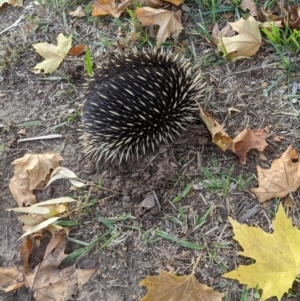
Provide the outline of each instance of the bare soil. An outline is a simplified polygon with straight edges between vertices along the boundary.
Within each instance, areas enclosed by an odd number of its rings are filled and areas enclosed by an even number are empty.
[[[0,71],[0,105],[0,143],[7,148],[0,156],[0,241],[0,265],[5,267],[13,265],[22,266],[19,248],[22,230],[16,214],[8,212],[4,209],[15,207],[16,203],[7,187],[13,174],[12,161],[28,153],[41,153],[59,148],[64,159],[63,165],[74,171],[79,178],[95,183],[102,182],[102,189],[95,189],[93,185],[80,191],[71,191],[68,181],[58,181],[44,191],[37,194],[39,201],[66,195],[78,198],[86,205],[94,198],[98,200],[90,211],[82,211],[72,217],[81,224],[71,229],[70,236],[88,243],[103,234],[107,229],[98,219],[98,213],[107,218],[114,218],[129,212],[134,217],[116,225],[119,236],[101,251],[93,250],[75,265],[81,268],[97,267],[97,271],[88,284],[74,296],[74,300],[140,300],[148,291],[138,283],[148,275],[158,275],[158,269],[172,270],[179,275],[186,275],[192,272],[194,262],[201,253],[202,257],[196,271],[197,279],[221,292],[228,293],[228,301],[240,301],[242,286],[237,283],[221,277],[224,272],[232,270],[242,263],[250,263],[247,259],[238,256],[239,246],[233,239],[228,216],[251,225],[255,224],[269,231],[275,205],[273,201],[263,207],[248,189],[257,186],[255,176],[248,185],[239,189],[231,184],[226,194],[203,187],[193,190],[179,203],[173,204],[172,199],[183,191],[188,183],[196,184],[205,179],[202,168],[206,167],[214,174],[228,174],[234,165],[230,176],[235,179],[241,175],[244,180],[256,174],[256,164],[268,169],[273,159],[277,157],[291,144],[300,152],[300,98],[291,103],[287,97],[289,85],[297,85],[296,93],[300,94],[300,69],[294,72],[290,83],[285,82],[285,75],[264,97],[262,85],[267,82],[269,88],[286,71],[277,65],[279,58],[270,45],[264,43],[259,52],[254,58],[226,64],[218,55],[213,55],[215,49],[203,42],[200,36],[183,34],[178,44],[187,51],[192,42],[195,47],[195,62],[203,71],[203,80],[207,82],[207,90],[202,104],[203,108],[221,123],[225,123],[228,134],[232,136],[246,128],[270,128],[269,145],[265,152],[268,161],[262,161],[255,149],[248,153],[246,166],[240,165],[237,157],[229,152],[223,152],[211,142],[209,133],[200,121],[190,125],[172,144],[159,146],[155,153],[149,151],[146,156],[120,164],[116,161],[96,164],[84,158],[78,140],[79,135],[77,130],[81,125],[81,117],[83,83],[87,81],[82,57],[66,59],[52,75],[34,74],[29,70],[43,59],[32,49],[32,44],[46,41],[54,44],[59,33],[72,34],[80,42],[89,43],[95,65],[99,66],[104,58],[117,50],[117,25],[109,18],[104,18],[100,21],[77,20],[68,16],[69,10],[60,10],[35,5],[25,0],[23,8],[4,6],[0,11],[0,32],[23,16],[20,22],[0,36],[0,56],[5,58],[6,64]],[[183,248],[170,241],[159,239],[152,243],[146,241],[142,234],[142,229],[150,237],[151,231],[157,228],[168,233],[174,237],[203,245],[202,251]],[[30,121],[39,121],[38,125],[26,129],[27,137],[35,137],[54,133],[61,134],[63,138],[19,143],[21,124]],[[0,293],[0,300],[33,300],[32,293],[24,288],[7,294]],[[295,209],[291,216],[296,226],[300,229],[300,191],[294,193]],[[211,206],[215,206],[204,225],[194,231],[194,220],[204,214]],[[157,199],[154,207],[148,210],[139,205],[148,196],[153,196]],[[32,267],[43,257],[37,247],[31,257]],[[182,206],[184,221],[180,224],[172,223],[171,218],[182,219],[178,206]],[[69,242],[65,251],[69,253],[80,247]],[[300,293],[291,297],[285,297],[281,300],[300,301]],[[109,40],[110,46],[103,47],[103,35]],[[273,141],[276,135],[284,136],[280,142]],[[69,117],[77,116],[72,123],[66,123]],[[295,282],[294,291],[300,291],[300,285]],[[207,57],[215,59],[206,67]],[[191,19],[187,21],[186,29],[191,27]],[[255,300],[252,292],[247,300]],[[42,249],[48,238],[42,241]]]

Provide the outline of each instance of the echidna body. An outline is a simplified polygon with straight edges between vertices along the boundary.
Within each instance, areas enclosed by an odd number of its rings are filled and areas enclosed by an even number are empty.
[[[184,128],[184,124],[193,118],[196,105],[195,98],[199,96],[201,89],[200,75],[195,73],[190,63],[181,58],[171,56],[167,54],[155,52],[140,52],[132,51],[108,60],[101,69],[93,89],[87,96],[83,109],[83,124],[85,132],[81,138],[85,154],[98,162],[101,158],[110,159],[117,157],[121,160],[135,155],[139,156],[143,152],[150,148],[154,149],[157,143],[167,143],[173,140],[175,136],[179,135],[179,131]]]

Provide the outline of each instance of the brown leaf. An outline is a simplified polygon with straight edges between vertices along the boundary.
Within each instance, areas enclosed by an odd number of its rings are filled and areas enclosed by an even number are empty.
[[[254,130],[249,130],[245,129],[233,139],[230,145],[230,149],[236,154],[238,155],[240,159],[240,163],[244,165],[246,164],[246,155],[249,150],[254,148],[260,151],[263,151],[268,145],[265,140],[268,136],[268,133],[264,130],[260,129]]]
[[[27,286],[34,292],[33,295],[36,301],[69,300],[73,294],[77,294],[77,286],[80,290],[95,272],[97,268],[89,270],[77,269],[72,266],[62,269],[58,269],[58,267],[61,262],[67,255],[64,254],[65,236],[62,232],[54,237],[52,237],[46,249],[43,261],[37,265],[35,269],[31,275],[26,276]]]
[[[251,14],[252,17],[256,17],[258,16],[258,12],[257,11],[255,2],[252,0],[242,0],[240,6],[240,8],[244,11],[245,11],[249,10]]]
[[[251,190],[258,198],[260,202],[264,202],[271,199],[275,197],[280,198],[285,196],[292,192],[296,191],[300,185],[300,163],[299,156],[295,149],[290,146],[281,156],[280,158],[274,160],[272,164],[270,169],[263,169],[257,165],[257,169],[259,188],[252,188]]]
[[[20,248],[21,254],[21,256],[23,260],[24,266],[24,275],[27,275],[29,272],[29,257],[33,248],[33,245],[31,239],[27,236],[24,241]]]
[[[73,17],[76,17],[81,18],[86,16],[86,15],[83,11],[82,7],[80,6],[78,6],[75,11],[73,11],[69,12],[69,15]]]
[[[23,277],[22,273],[18,270],[16,266],[15,266],[8,268],[4,268],[0,267],[0,290],[7,292],[14,290],[24,285],[23,281]]]
[[[9,188],[11,192],[19,207],[22,207],[23,205],[27,206],[35,204],[37,202],[36,197],[30,189],[29,190],[30,185],[30,181],[26,172],[24,176],[25,177],[17,179],[15,176],[11,179],[9,186]]]
[[[162,43],[173,34],[175,33],[179,34],[183,28],[181,22],[181,9],[176,12],[172,12],[168,10],[160,9],[156,9],[149,7],[144,7],[136,9],[136,16],[142,24],[143,26],[156,25],[160,26],[159,30],[157,34],[157,38],[156,47],[159,48]]]
[[[229,148],[230,144],[232,140],[227,133],[223,130],[224,125],[220,125],[217,121],[213,119],[211,115],[201,109],[200,110],[200,117],[206,125],[212,137],[212,142],[214,143],[224,151]]]
[[[149,289],[147,295],[140,301],[165,301],[169,300],[176,301],[221,301],[224,294],[216,292],[211,288],[203,284],[199,283],[193,274],[186,276],[177,276],[162,270],[160,270],[160,275],[156,276],[148,276],[140,282],[140,285],[145,286]]]
[[[110,15],[116,18],[118,18],[121,14],[116,5],[114,0],[97,0],[93,3],[92,8],[92,17],[108,15]]]
[[[86,45],[82,43],[80,44],[79,44],[75,46],[70,49],[69,54],[73,56],[79,56],[79,55],[84,53],[86,50]]]

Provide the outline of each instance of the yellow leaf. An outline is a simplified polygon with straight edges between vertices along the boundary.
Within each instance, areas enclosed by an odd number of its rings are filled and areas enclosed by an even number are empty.
[[[258,198],[260,202],[264,202],[271,199],[275,197],[281,198],[298,189],[300,185],[300,159],[299,155],[294,148],[290,146],[281,156],[280,158],[274,160],[272,164],[270,169],[263,169],[259,166],[257,166],[257,170],[259,187],[257,188],[252,188],[251,190]]]
[[[173,274],[160,270],[160,275],[156,276],[148,276],[143,280],[141,281],[140,285],[146,286],[149,290],[148,294],[140,300],[143,301],[192,301],[221,301],[224,294],[216,292],[211,288],[203,284],[199,283],[193,274],[186,276],[177,276]]]
[[[160,9],[156,9],[149,7],[144,7],[136,9],[136,15],[139,20],[143,26],[154,25],[158,25],[160,26],[159,30],[157,34],[157,38],[156,47],[159,48],[162,43],[168,38],[170,37],[173,32],[179,34],[183,28],[181,22],[181,9],[176,12],[172,12],[168,10]]]
[[[246,19],[241,19],[233,23],[229,22],[230,26],[239,34],[233,37],[224,37],[220,39],[218,46],[219,51],[227,53],[231,59],[237,59],[243,57],[251,57],[257,52],[261,45],[262,40],[259,28],[259,23],[251,16]]]
[[[32,45],[35,49],[45,60],[42,62],[37,64],[34,68],[35,69],[43,69],[45,73],[53,73],[58,67],[62,61],[66,56],[71,48],[72,40],[72,36],[68,37],[70,38],[65,37],[62,33],[60,33],[57,38],[58,45],[56,46],[53,45],[46,42],[42,43],[34,44]]]
[[[273,220],[274,231],[272,234],[266,233],[262,229],[255,227],[250,227],[246,225],[242,225],[229,217],[234,233],[234,239],[238,241],[244,251],[240,252],[240,255],[254,259],[256,263],[246,266],[241,265],[237,269],[223,275],[226,278],[235,279],[251,288],[257,287],[263,291],[260,301],[263,301],[275,295],[280,301],[284,293],[287,293],[290,287],[291,288],[294,280],[300,273],[300,232],[292,223],[291,219],[288,219],[284,212],[282,204],[280,206],[274,222]]]

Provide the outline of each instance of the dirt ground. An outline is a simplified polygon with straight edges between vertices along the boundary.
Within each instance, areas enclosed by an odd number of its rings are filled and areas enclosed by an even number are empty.
[[[256,176],[256,164],[266,168],[291,144],[300,152],[300,98],[295,98],[292,103],[287,97],[289,85],[296,85],[296,94],[300,94],[300,68],[294,72],[290,84],[285,81],[285,70],[276,65],[280,59],[270,45],[264,42],[256,57],[231,63],[222,62],[220,56],[214,55],[215,49],[204,42],[199,35],[186,35],[192,25],[186,17],[186,31],[181,37],[180,46],[188,50],[192,43],[195,49],[193,60],[202,70],[207,87],[202,107],[220,122],[231,136],[246,128],[270,128],[269,145],[265,151],[266,161],[261,160],[256,150],[248,152],[246,165],[242,166],[234,154],[222,151],[212,143],[206,127],[199,121],[189,125],[179,138],[169,145],[160,145],[155,153],[149,152],[138,160],[130,160],[119,165],[118,161],[95,164],[82,156],[77,130],[81,123],[82,100],[80,96],[87,77],[84,70],[84,60],[81,56],[65,60],[52,75],[35,74],[29,70],[43,59],[32,48],[32,44],[45,41],[55,44],[58,33],[71,34],[80,42],[89,44],[95,65],[101,65],[101,60],[116,50],[118,26],[109,17],[97,22],[71,18],[65,10],[34,5],[31,1],[25,0],[22,8],[6,6],[0,10],[0,32],[6,29],[23,16],[17,24],[0,35],[0,58],[5,57],[6,64],[0,70],[0,145],[6,146],[0,155],[0,241],[0,265],[7,267],[13,265],[22,266],[19,248],[22,230],[16,214],[4,210],[17,206],[8,188],[13,172],[12,161],[28,153],[39,153],[59,149],[64,158],[63,165],[72,170],[80,178],[95,183],[101,180],[103,189],[86,188],[80,191],[71,191],[68,181],[57,181],[49,188],[37,195],[39,201],[62,196],[78,197],[85,205],[92,199],[98,200],[89,211],[72,217],[81,224],[71,229],[70,237],[89,242],[103,234],[107,228],[98,220],[97,213],[107,218],[115,218],[125,213],[131,213],[133,217],[117,225],[119,236],[101,251],[94,249],[80,261],[72,263],[81,268],[97,267],[97,271],[89,282],[74,296],[74,300],[94,300],[127,301],[140,300],[148,291],[138,283],[148,275],[158,275],[158,269],[172,270],[178,275],[186,275],[192,272],[194,262],[201,253],[202,257],[196,271],[196,276],[199,281],[213,287],[217,291],[229,294],[226,300],[239,301],[243,287],[236,282],[221,277],[223,273],[250,261],[238,256],[239,246],[233,239],[228,216],[251,225],[256,224],[269,232],[272,218],[270,211],[275,211],[275,202],[270,202],[265,208],[248,189],[257,186]],[[197,184],[206,179],[202,167],[208,168],[216,177],[226,174],[235,179],[241,175],[243,181],[254,176],[248,184],[240,189],[232,181],[226,194],[221,191],[213,191],[200,184],[179,203],[172,203],[173,198],[181,193],[189,183]],[[140,230],[150,238],[153,229],[160,229],[177,238],[204,245],[201,251],[183,248],[168,240],[147,241]],[[20,124],[31,121],[38,121],[37,125],[26,128],[27,138],[57,133],[62,135],[62,139],[42,140],[18,143]],[[0,292],[0,300],[33,300],[32,293],[25,288],[6,294]],[[295,201],[295,212],[291,215],[296,226],[300,229],[300,191],[293,194]],[[211,206],[215,206],[206,222],[195,230],[194,219],[202,216]],[[138,205],[148,196],[155,196],[157,203],[150,211]],[[291,301],[300,300],[300,286],[296,281],[293,288],[294,296],[281,299]],[[41,252],[35,250],[32,255],[32,269],[41,257]],[[263,85],[270,86],[282,77],[267,94],[263,97]],[[71,252],[80,247],[74,243],[69,243],[65,252]],[[182,219],[181,209],[185,220],[181,223],[171,222],[175,219]],[[104,35],[110,43],[106,48],[102,42]],[[284,136],[280,142],[273,141],[276,135]],[[248,301],[254,300],[254,292],[250,291]],[[66,123],[74,115],[74,121]],[[89,2],[81,1],[83,6]],[[299,55],[291,59],[299,59]]]

